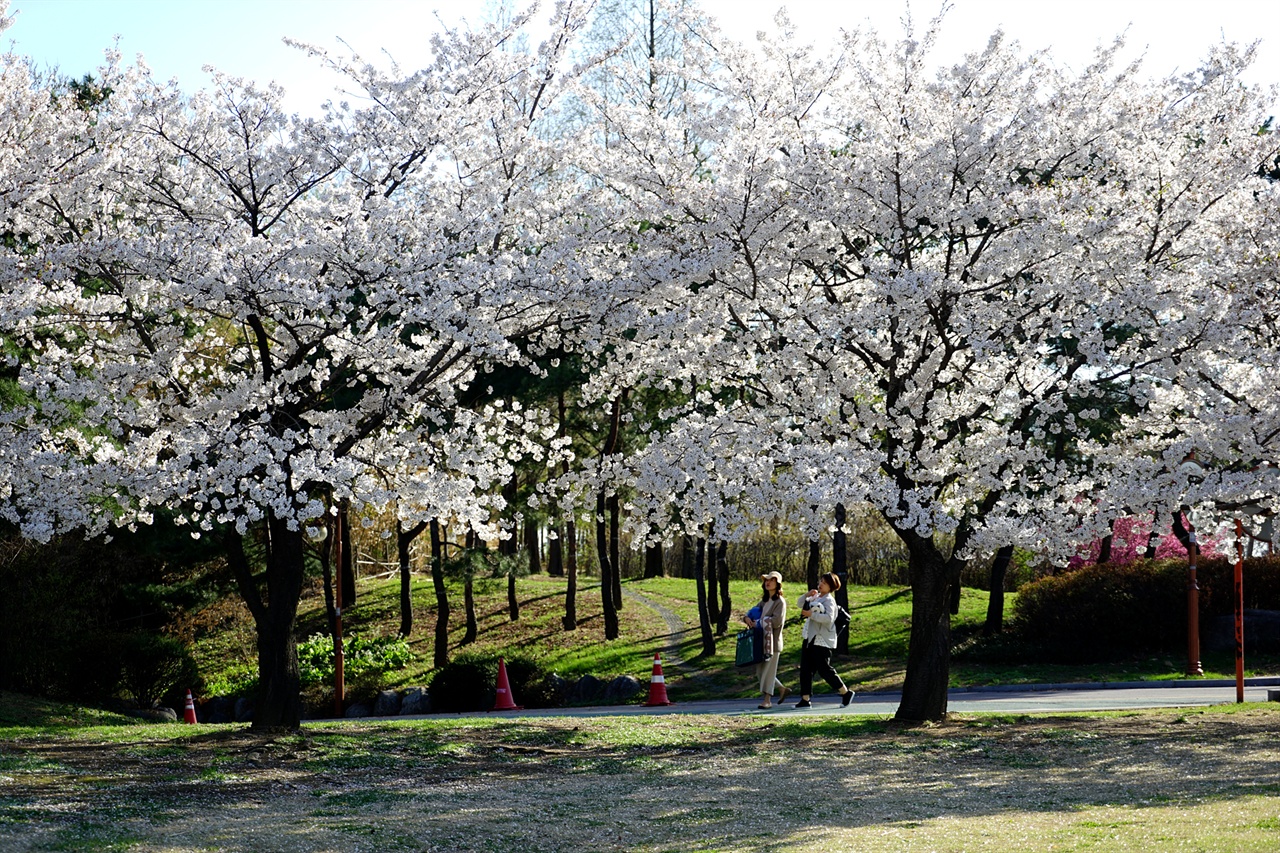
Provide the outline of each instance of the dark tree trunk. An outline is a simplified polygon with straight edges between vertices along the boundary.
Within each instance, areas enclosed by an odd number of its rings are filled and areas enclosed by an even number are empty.
[[[562,530],[563,535],[557,543],[563,548],[564,565],[563,569],[567,579],[565,598],[565,614],[562,620],[563,630],[570,631],[577,629],[576,606],[577,576],[577,544],[576,523],[571,510]],[[565,393],[561,390],[558,395],[558,432],[561,437],[567,436]],[[570,472],[570,464],[566,459],[562,464],[562,472],[567,476]]]
[[[563,544],[564,530],[562,524],[551,528],[556,537],[549,539],[548,546],[547,574],[552,577],[564,577]]]
[[[819,540],[811,540],[809,544],[809,549],[806,567],[806,580],[808,589],[816,589],[819,580],[821,563],[820,544]]]
[[[406,531],[398,519],[396,529],[397,535],[397,549],[400,578],[400,607],[401,613],[400,636],[406,638],[411,635],[413,619],[412,614],[410,548],[412,543],[427,527],[427,522],[420,522]]]
[[[901,702],[895,717],[899,721],[942,721],[946,717],[949,679],[950,623],[948,595],[953,577],[958,577],[958,568],[943,557],[932,538],[922,537],[910,531],[898,531],[908,548],[910,581],[912,592],[912,615],[907,664]]]
[[[1188,528],[1185,524],[1181,511],[1173,513],[1172,521],[1172,529],[1175,536],[1182,545],[1189,550],[1191,545],[1190,533]]]
[[[540,529],[537,519],[530,515],[524,519],[524,540],[528,556],[529,574],[541,574],[542,570]]]
[[[645,553],[645,561],[644,578],[664,577],[663,549],[661,543],[646,546]]]
[[[601,592],[606,641],[616,639],[619,635],[618,619],[614,599],[614,587],[609,557],[608,524],[607,518],[606,497],[604,491],[598,491],[596,500],[595,539],[597,559],[601,581]]]
[[[577,542],[576,523],[571,517],[565,524],[564,546],[565,550],[565,572],[567,580],[565,598],[565,614],[562,625],[568,631],[577,629],[576,606],[576,598],[578,571],[577,564]]]
[[[499,540],[498,553],[507,559],[502,562],[507,575],[507,591],[509,618],[512,623],[519,620],[519,603],[516,590],[516,562],[514,558],[519,554],[519,544],[517,536],[517,528],[513,517],[510,524],[510,534],[508,538]],[[503,496],[508,510],[513,516],[518,498],[518,475],[514,474],[503,490]]]
[[[839,579],[842,587],[834,594],[837,604],[847,610],[849,609],[848,586],[849,575],[847,564],[847,544],[845,528],[847,518],[845,506],[838,502],[835,507],[835,530],[833,534],[832,571]],[[836,652],[847,655],[849,638],[847,630],[838,634]]]
[[[1161,534],[1159,529],[1161,513],[1157,509],[1153,516],[1151,530],[1149,534],[1144,555],[1145,560],[1151,560],[1155,559]]]
[[[339,577],[342,585],[341,601],[344,609],[354,606],[356,602],[356,561],[351,543],[350,532],[349,514],[344,503],[339,512],[340,518],[340,532],[341,544]]]
[[[1097,565],[1104,565],[1111,562],[1113,542],[1114,520],[1109,523],[1109,532],[1101,541],[1099,555],[1097,561]]]
[[[596,507],[596,550],[601,582],[602,604],[606,640],[616,639],[619,635],[618,616],[620,592],[620,578],[615,578],[614,573],[620,574],[619,567],[611,557],[613,550],[610,531],[612,515],[609,498],[602,484],[597,494]],[[602,470],[605,459],[616,452],[620,441],[621,411],[626,392],[625,391],[613,400],[610,411],[609,431],[600,453]]]
[[[325,536],[319,550],[319,560],[322,572],[322,582],[330,637],[337,636],[337,617],[333,583],[332,569],[333,529],[332,517],[326,516]]]
[[[304,540],[302,530],[289,530],[287,523],[270,517],[266,523],[267,540],[265,581],[266,595],[261,594],[245,555],[243,538],[233,530],[227,537],[227,555],[241,592],[254,618],[257,631],[259,682],[252,725],[253,729],[299,728],[301,719],[300,679],[294,631],[305,566]]]
[[[613,586],[613,600],[615,609],[618,613],[624,608],[621,583],[620,521],[620,502],[616,493],[608,497],[609,525],[609,542],[611,573],[611,579]]]
[[[1003,631],[1004,597],[1004,589],[1007,570],[1011,562],[1014,549],[1012,545],[1006,545],[998,551],[991,566],[989,584],[990,589],[987,613],[982,636],[992,636]]]
[[[694,574],[696,582],[697,597],[703,656],[711,656],[715,654],[716,648],[716,642],[713,632],[709,613],[704,569],[705,561],[705,541],[700,535],[696,541],[696,547],[694,559]]]
[[[516,575],[513,569],[508,574],[507,592],[509,613],[510,621],[514,622],[519,620],[519,602],[517,594],[516,581]]]
[[[468,573],[464,580],[464,599],[465,629],[461,644],[466,645],[474,642],[478,635],[478,623],[475,610],[474,585],[474,577]]]
[[[438,520],[434,519],[430,522],[431,574],[437,609],[434,637],[434,651],[433,662],[436,669],[447,665],[448,659],[449,604],[444,579],[444,559],[442,535]]]
[[[727,632],[732,606],[729,587],[729,569],[727,561],[727,542],[721,541],[717,547],[716,564],[720,587],[720,607],[716,633],[723,635]]]
[[[461,641],[463,645],[469,644],[475,641],[478,635],[478,625],[475,612],[474,585],[474,570],[471,564],[467,565],[464,578],[464,604],[465,626],[464,635]],[[465,545],[468,552],[474,549],[484,549],[484,544],[480,542],[473,531],[467,531]]]
[[[706,577],[707,583],[706,604],[708,619],[716,633],[720,633],[718,626],[720,611],[718,580],[716,562],[717,544],[713,537],[709,536],[706,545]]]

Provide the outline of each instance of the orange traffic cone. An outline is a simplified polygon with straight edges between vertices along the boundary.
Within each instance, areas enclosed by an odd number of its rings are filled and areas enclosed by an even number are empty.
[[[185,722],[189,724],[193,724],[197,723],[196,713],[192,694],[190,689],[187,689],[186,694],[184,717]]]
[[[500,657],[497,681],[495,705],[493,710],[497,711],[514,710],[519,710],[523,707],[515,704],[510,688],[504,659]]]
[[[663,706],[675,704],[668,699],[665,685],[665,681],[662,671],[660,654],[655,653],[649,696],[646,706]]]

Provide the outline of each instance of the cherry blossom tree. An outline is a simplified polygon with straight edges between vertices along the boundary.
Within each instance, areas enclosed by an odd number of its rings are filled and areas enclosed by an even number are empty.
[[[1240,204],[1247,215],[1240,216],[1229,243],[1207,261],[1217,267],[1225,257],[1248,275],[1209,274],[1207,288],[1198,296],[1216,309],[1217,321],[1195,350],[1150,385],[1151,402],[1141,418],[1131,418],[1116,448],[1124,450],[1122,467],[1129,494],[1141,494],[1148,483],[1159,482],[1163,495],[1176,497],[1178,505],[1193,508],[1197,528],[1219,528],[1220,546],[1234,554],[1234,518],[1241,518],[1256,537],[1267,528],[1274,543],[1276,514],[1280,514],[1280,406],[1275,390],[1280,382],[1280,172],[1277,167],[1276,138],[1268,122],[1256,138],[1270,147],[1259,166],[1260,179]]]
[[[707,324],[721,332],[686,342],[667,362],[762,408],[766,422],[830,455],[842,477],[811,480],[828,488],[811,505],[872,503],[898,533],[909,551],[914,617],[900,719],[921,720],[945,716],[949,668],[949,592],[968,558],[1012,544],[1066,559],[1079,538],[1092,539],[1139,497],[1111,495],[1107,436],[1116,394],[1133,414],[1150,405],[1156,385],[1175,380],[1178,362],[1222,330],[1222,306],[1209,291],[1255,284],[1256,272],[1229,251],[1258,215],[1259,168],[1275,141],[1259,135],[1261,98],[1238,83],[1250,52],[1222,47],[1192,75],[1149,83],[1137,67],[1116,68],[1112,47],[1079,74],[1056,68],[1045,54],[1026,54],[999,36],[957,65],[933,72],[928,58],[938,23],[925,35],[888,43],[873,33],[850,33],[837,56],[819,56],[790,37],[783,19],[755,53],[719,50],[723,68],[703,90],[716,93],[695,112],[709,117],[692,136],[715,141],[701,151],[671,142],[682,138],[651,118],[629,138],[639,164],[629,183],[652,211],[655,244],[698,269],[688,279]],[[765,441],[758,448],[777,454],[787,441]]]
[[[564,90],[564,57],[582,10],[562,3],[547,41],[533,51],[500,50],[523,24],[437,36],[432,66],[407,76],[350,60],[328,60],[345,71],[367,107],[333,106],[320,121],[284,115],[278,89],[215,74],[211,88],[188,96],[114,60],[101,70],[111,97],[96,111],[77,110],[33,84],[21,60],[6,56],[3,81],[5,154],[0,169],[3,229],[15,235],[0,273],[0,334],[8,347],[7,364],[31,402],[4,412],[2,446],[14,449],[3,513],[29,536],[147,522],[155,507],[169,508],[198,535],[220,535],[258,628],[260,684],[255,726],[297,725],[300,713],[293,625],[304,573],[304,537],[336,500],[354,507],[390,505],[403,471],[418,479],[470,477],[481,491],[504,471],[506,448],[458,399],[490,366],[528,363],[524,352],[534,338],[556,339],[566,319],[582,316],[595,286],[579,246],[587,200],[561,177],[563,139],[551,140],[540,128]],[[466,516],[473,501],[463,490],[443,488],[415,499],[435,513]],[[246,557],[249,538],[266,554],[262,584]]]

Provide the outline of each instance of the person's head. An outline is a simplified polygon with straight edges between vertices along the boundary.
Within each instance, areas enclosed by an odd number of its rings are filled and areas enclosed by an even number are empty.
[[[823,594],[828,594],[833,593],[839,590],[841,586],[841,582],[835,573],[829,572],[820,576],[819,583],[819,592]]]
[[[781,595],[782,585],[782,577],[780,573],[776,571],[772,571],[761,575],[762,587],[763,593],[762,600],[766,600]]]

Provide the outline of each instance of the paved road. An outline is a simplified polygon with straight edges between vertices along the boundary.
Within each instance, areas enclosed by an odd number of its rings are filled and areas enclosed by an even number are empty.
[[[1234,703],[1236,699],[1235,681],[1226,680],[1072,685],[1043,685],[950,690],[948,711],[959,713],[1043,713],[1175,707],[1192,707]],[[794,709],[794,696],[785,705],[766,711],[757,710],[758,699],[741,699],[683,702],[668,706],[650,707],[641,704],[603,707],[546,709],[500,712],[477,715],[432,715],[437,719],[443,716],[587,716],[681,714],[764,715],[793,717],[847,713],[890,717],[897,711],[901,693],[867,693],[856,695],[847,710],[841,708],[836,695],[816,695],[812,708],[801,710]],[[1269,701],[1268,690],[1280,690],[1280,677],[1246,679],[1244,701],[1253,702]]]

